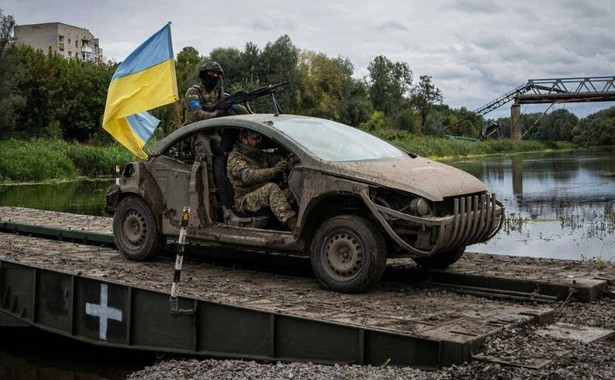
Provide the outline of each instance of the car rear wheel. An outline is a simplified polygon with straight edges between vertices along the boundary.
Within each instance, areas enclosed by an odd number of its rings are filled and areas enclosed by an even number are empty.
[[[313,270],[319,281],[327,288],[341,292],[354,293],[367,290],[375,286],[381,278],[384,272],[386,264],[386,247],[384,239],[373,223],[362,217],[351,215],[344,215],[331,218],[320,226],[313,237],[310,248],[310,257]]]
[[[431,256],[422,258],[414,258],[413,260],[422,266],[429,268],[440,269],[445,268],[451,265],[456,262],[461,258],[465,251],[466,247],[463,246],[456,249],[445,251],[438,252]]]
[[[153,212],[147,203],[141,198],[133,196],[129,196],[121,200],[113,219],[113,230],[114,240],[119,251],[127,258],[134,261],[142,261],[150,259],[162,251],[164,244],[164,240],[159,231]]]

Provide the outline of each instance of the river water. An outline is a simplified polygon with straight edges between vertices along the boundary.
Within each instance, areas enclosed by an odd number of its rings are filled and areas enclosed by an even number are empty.
[[[487,186],[506,205],[506,222],[500,233],[487,243],[470,246],[467,251],[489,253],[582,260],[586,259],[615,260],[615,150],[594,150],[562,152],[538,153],[453,160],[446,163],[469,172],[485,182]],[[56,184],[0,186],[0,206],[18,206],[92,215],[104,215],[104,193],[114,179],[106,180],[68,182]]]
[[[589,259],[614,261],[615,257],[615,152],[611,150],[597,151],[580,151],[531,154],[520,154],[512,156],[457,160],[449,163],[474,175],[484,181],[489,189],[497,194],[506,207],[506,222],[500,233],[487,243],[470,246],[469,251],[512,255],[580,260]]]

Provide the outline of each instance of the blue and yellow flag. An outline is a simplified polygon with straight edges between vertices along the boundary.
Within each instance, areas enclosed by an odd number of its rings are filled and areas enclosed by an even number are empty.
[[[112,135],[115,139],[140,158],[146,159],[147,155],[143,150],[143,146],[153,134],[154,130],[160,121],[145,111],[179,100],[176,79],[174,58],[169,23],[147,40],[128,56],[118,67],[112,78],[108,91],[103,121],[103,128]]]

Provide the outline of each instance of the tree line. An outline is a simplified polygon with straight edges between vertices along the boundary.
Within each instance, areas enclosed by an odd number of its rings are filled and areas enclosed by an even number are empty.
[[[408,63],[393,61],[381,55],[369,63],[367,77],[355,78],[353,64],[345,57],[332,58],[320,53],[302,50],[295,46],[289,36],[285,35],[261,48],[249,41],[242,50],[235,48],[215,48],[205,56],[192,47],[185,47],[176,56],[176,71],[180,100],[191,85],[198,82],[198,69],[205,61],[215,60],[224,67],[225,92],[232,93],[241,89],[250,90],[264,85],[290,81],[288,85],[279,89],[277,96],[284,112],[331,119],[370,131],[401,130],[417,135],[454,135],[478,137],[486,120],[465,108],[455,109],[443,103],[443,95],[427,74],[415,77]],[[14,138],[49,137],[96,144],[112,141],[101,125],[108,86],[118,62],[86,62],[16,44],[12,36],[15,20],[0,9],[0,139]],[[526,138],[577,142],[586,145],[615,144],[615,107],[580,120],[573,114],[563,109],[546,115],[522,115]],[[182,113],[178,113],[174,104],[151,111],[162,122],[156,134],[163,135],[176,128]],[[250,104],[255,112],[270,112],[270,104],[265,98]],[[505,137],[510,135],[509,120],[500,119]]]

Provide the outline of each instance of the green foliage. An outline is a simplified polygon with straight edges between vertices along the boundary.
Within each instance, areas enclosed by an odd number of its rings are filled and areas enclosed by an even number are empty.
[[[178,90],[179,94],[184,94],[192,85],[198,81],[198,69],[202,59],[200,56],[198,51],[192,46],[188,46],[183,48],[177,55],[176,64],[176,71]]]
[[[380,111],[373,111],[368,120],[367,120],[359,125],[359,129],[360,128],[369,132],[382,131],[390,128],[388,121],[384,112]]]
[[[615,106],[589,116],[581,120],[579,124],[572,131],[574,142],[585,146],[615,145]]]
[[[98,147],[74,143],[68,143],[61,140],[47,139],[39,139],[21,140],[11,139],[0,142],[0,182],[21,182],[25,181],[32,182],[69,179],[74,179],[80,176],[90,177],[109,176],[114,174],[115,163],[125,164],[136,159],[130,152],[118,144],[102,147]]]
[[[26,75],[20,85],[20,92],[26,100],[26,107],[17,115],[20,131],[13,136],[25,138],[46,136],[50,130],[56,135],[58,125],[64,139],[84,142],[92,139],[108,141],[108,135],[100,129],[108,86],[115,69],[114,65],[95,62],[87,62],[76,59],[68,60],[58,54],[46,54],[26,46],[19,46],[19,60],[26,69]]]
[[[536,151],[553,150],[574,149],[578,147],[571,143],[562,142],[540,141],[517,141],[508,139],[490,140],[482,142],[458,139],[452,139],[429,136],[418,136],[407,131],[377,129],[379,130],[369,132],[392,143],[393,144],[407,151],[423,156],[440,159],[466,156],[511,153],[516,153]]]
[[[6,182],[13,181],[41,181],[53,179],[68,179],[75,178],[78,174],[77,170],[73,163],[60,148],[61,143],[54,142],[46,140],[33,140],[25,141],[12,139],[1,142],[0,155],[0,181]]]
[[[16,113],[25,106],[25,100],[18,90],[20,82],[23,76],[23,69],[19,63],[17,51],[12,33],[15,22],[12,16],[5,16],[1,8],[0,11],[0,139],[8,137],[17,126],[16,119]]]
[[[392,115],[401,109],[406,95],[409,94],[412,84],[412,72],[407,64],[398,62],[394,63],[384,56],[377,56],[374,61],[370,62],[368,67],[371,83],[369,91],[372,103],[375,109],[383,112],[388,115]]]
[[[324,55],[306,51],[301,53],[299,66],[300,80],[294,102],[297,108],[301,109],[303,114],[310,116],[314,116],[338,120],[341,118],[341,109],[340,105],[345,88],[346,80],[349,75],[342,63],[338,60],[332,60]]]
[[[408,109],[404,109],[394,115],[392,122],[392,126],[396,129],[409,131],[417,135],[422,135],[421,120],[420,114],[410,108]]]
[[[126,163],[137,159],[126,149],[119,144],[115,144],[107,146],[92,146],[76,144],[66,144],[64,150],[67,156],[73,163],[81,176],[94,177],[114,175],[114,170],[116,163],[122,166]]]
[[[432,76],[422,75],[419,82],[412,90],[411,102],[418,111],[420,118],[420,128],[417,132],[422,133],[426,126],[426,120],[433,106],[437,104],[442,104],[443,98],[441,91],[432,83]]]
[[[532,137],[532,139],[543,140],[566,141],[572,141],[572,130],[577,125],[579,120],[577,116],[565,109],[558,109],[545,116],[541,121],[536,132]]]
[[[464,107],[457,109],[452,109],[447,105],[435,104],[427,116],[425,122],[424,131],[426,135],[442,136],[447,135],[460,136],[474,138],[478,138],[484,122],[483,117],[478,115]]]

